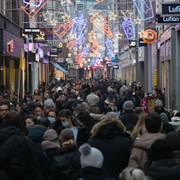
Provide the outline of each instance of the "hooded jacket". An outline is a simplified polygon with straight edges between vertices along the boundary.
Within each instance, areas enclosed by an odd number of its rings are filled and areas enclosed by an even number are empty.
[[[107,171],[107,177],[112,177],[110,178],[118,179],[118,177],[120,173],[123,169],[127,167],[129,159],[130,152],[131,140],[125,137],[124,134],[125,128],[121,121],[117,119],[105,119],[96,124],[91,131],[92,137],[89,141],[89,144],[93,147],[99,149],[102,153],[104,157],[104,164],[103,164]]]
[[[175,159],[162,159],[164,160],[160,160],[153,162],[152,166],[149,169],[148,174],[147,176],[148,180],[179,180],[180,178],[180,167],[178,163]]]
[[[154,141],[156,141],[158,139],[164,139],[165,137],[165,135],[160,133],[144,133],[140,138],[140,139],[134,142],[132,151],[130,157],[128,166],[131,167],[138,168],[145,172],[146,174],[147,170],[147,164],[148,160],[147,151],[146,149],[152,145]]]
[[[31,129],[27,137],[33,141],[36,145],[36,149],[39,151],[43,150],[42,149],[41,144],[43,141],[43,137],[44,133],[47,129],[47,128],[41,125],[37,125],[32,129]]]
[[[90,114],[79,113],[77,117],[76,118],[82,123],[83,123],[86,129],[86,131],[89,138],[91,134],[91,131],[93,127],[97,122],[94,118],[89,115]]]
[[[101,120],[102,114],[100,114],[90,113],[90,116],[97,120]]]
[[[100,100],[100,98],[94,93],[92,93],[88,95],[86,99],[88,104],[88,105],[92,107],[92,106],[96,106]]]

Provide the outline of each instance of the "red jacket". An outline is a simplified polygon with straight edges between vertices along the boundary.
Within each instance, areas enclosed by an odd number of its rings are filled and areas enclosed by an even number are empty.
[[[148,103],[149,98],[146,100],[144,97],[141,101],[141,107],[145,106],[146,108],[144,110],[145,113],[149,114]]]

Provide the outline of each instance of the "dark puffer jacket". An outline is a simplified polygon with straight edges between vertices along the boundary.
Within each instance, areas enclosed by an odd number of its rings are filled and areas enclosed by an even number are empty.
[[[103,173],[101,169],[91,167],[87,167],[83,169],[83,180],[116,180],[102,175]]]
[[[106,168],[107,172],[107,177],[112,177],[110,178],[118,179],[119,175],[122,170],[128,166],[128,163],[130,154],[131,140],[125,137],[123,133],[124,133],[124,129],[125,129],[123,125],[119,120],[115,119],[106,119],[96,124],[92,131],[92,137],[88,142],[91,146],[96,148],[99,149],[102,153],[104,157],[104,167]]]
[[[86,129],[86,131],[89,138],[91,135],[91,131],[93,127],[97,122],[97,120],[96,120],[88,114],[81,113],[80,112],[76,118],[82,123],[83,123]]]
[[[51,180],[78,180],[78,175],[80,168],[81,170],[80,159],[80,153],[75,145],[71,147],[63,147],[59,148],[59,154],[54,158],[54,162],[51,174]]]
[[[149,179],[147,180],[179,180],[180,178],[180,167],[178,163],[175,159],[162,159],[164,160],[155,161],[150,168],[148,172],[147,178]]]

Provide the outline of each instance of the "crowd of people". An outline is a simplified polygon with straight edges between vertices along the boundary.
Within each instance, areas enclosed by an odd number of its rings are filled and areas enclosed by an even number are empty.
[[[52,80],[51,84],[47,85],[43,84],[32,94],[26,92],[22,101],[17,103],[17,99],[18,92],[14,93],[14,98],[10,101],[8,91],[1,88],[0,101],[0,180],[7,180],[97,180],[180,180],[180,112],[176,111],[170,112],[164,107],[165,101],[164,94],[160,89],[154,88],[153,93],[143,92],[140,82],[128,84],[125,82],[104,79],[80,80],[66,80],[61,79],[60,81]]]

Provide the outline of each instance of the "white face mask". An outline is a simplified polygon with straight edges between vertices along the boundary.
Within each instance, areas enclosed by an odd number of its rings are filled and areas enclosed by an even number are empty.
[[[42,116],[38,116],[37,119],[40,119],[41,117]]]

